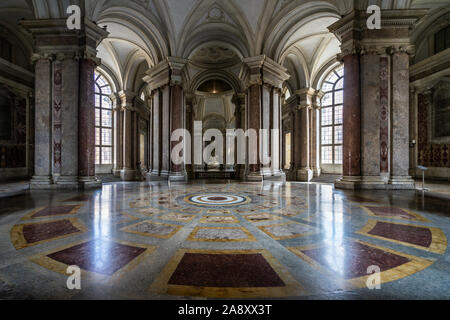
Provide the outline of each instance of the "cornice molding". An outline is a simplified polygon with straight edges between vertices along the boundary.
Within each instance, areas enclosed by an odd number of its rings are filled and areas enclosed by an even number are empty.
[[[66,19],[43,19],[41,20],[22,20],[18,23],[22,28],[32,35],[35,43],[34,50],[32,57],[32,62],[43,59],[52,61],[57,60],[61,61],[69,59],[79,60],[84,59],[94,61],[96,65],[101,65],[101,61],[97,56],[97,47],[103,39],[105,39],[109,34],[106,29],[101,28],[91,21],[87,19],[85,19],[81,30],[67,30]]]
[[[341,43],[341,53],[337,58],[340,62],[346,55],[355,54],[366,54],[370,53],[383,54],[392,54],[399,51],[414,55],[414,46],[411,45],[410,34],[410,30],[424,18],[428,14],[428,9],[412,9],[410,10],[381,10],[382,20],[380,30],[369,30],[367,27],[367,19],[371,15],[364,11],[355,10],[350,13],[329,27],[328,28],[338,39]]]
[[[167,85],[174,86],[183,84],[183,73],[184,69],[188,62],[188,60],[180,58],[172,57],[168,57],[162,61],[146,72],[146,76],[144,77],[144,81],[148,83],[151,91],[158,89]]]
[[[258,85],[267,84],[270,86],[281,89],[284,82],[290,78],[290,76],[287,72],[287,69],[265,55],[261,55],[259,56],[244,58],[241,70],[239,77],[244,83],[247,88],[254,84]]]

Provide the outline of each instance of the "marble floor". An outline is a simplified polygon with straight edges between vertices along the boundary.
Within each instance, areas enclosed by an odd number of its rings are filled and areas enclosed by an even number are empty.
[[[193,299],[226,298],[339,299],[450,299],[450,254],[447,250],[447,239],[450,234],[450,212],[448,200],[433,198],[416,191],[335,191],[332,185],[295,183],[279,184],[238,183],[216,181],[198,182],[188,184],[146,183],[130,183],[114,182],[105,184],[101,190],[86,192],[35,192],[0,199],[0,299]],[[81,271],[81,290],[68,290],[68,266],[78,266]],[[379,270],[380,289],[367,289],[367,283],[373,283],[373,270]]]

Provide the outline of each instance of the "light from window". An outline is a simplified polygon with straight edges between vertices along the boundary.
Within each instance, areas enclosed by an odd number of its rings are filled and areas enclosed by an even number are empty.
[[[287,100],[291,97],[291,93],[289,89],[287,89],[285,95],[285,100]]]
[[[329,73],[322,86],[322,90],[324,93],[321,103],[321,128],[320,132],[321,136],[321,164],[342,164],[342,154],[343,132],[342,124],[343,122],[343,82],[344,70],[342,66]]]
[[[100,73],[95,73],[95,146],[95,163],[98,165],[112,165],[112,159],[113,133],[112,126],[112,102],[109,96],[112,92],[111,87],[106,79]]]

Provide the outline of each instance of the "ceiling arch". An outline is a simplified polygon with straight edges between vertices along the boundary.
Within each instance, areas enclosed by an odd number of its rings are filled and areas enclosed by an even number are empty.
[[[251,28],[243,13],[237,5],[232,1],[199,0],[192,9],[187,17],[178,38],[178,44],[177,54],[183,58],[187,58],[200,47],[209,42],[220,42],[224,45],[231,46],[242,56],[249,56],[254,50],[253,37]]]
[[[195,92],[198,88],[202,84],[207,81],[211,80],[215,80],[215,79],[223,81],[232,87],[235,93],[242,92],[243,88],[240,81],[233,73],[222,70],[207,70],[198,74],[190,81],[191,85],[189,89],[191,92]]]

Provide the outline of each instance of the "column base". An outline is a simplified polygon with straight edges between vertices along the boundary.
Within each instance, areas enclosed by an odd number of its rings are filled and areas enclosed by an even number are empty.
[[[264,181],[268,181],[281,182],[285,183],[286,181],[286,175],[283,171],[279,170],[281,171],[276,171],[274,172],[270,175],[264,175],[263,177]]]
[[[361,185],[362,181],[360,176],[344,176],[335,181],[335,188],[339,189],[354,190],[361,189]]]
[[[124,169],[120,171],[120,176],[122,181],[136,181],[137,172],[136,170],[128,169]]]
[[[112,172],[113,176],[117,177],[121,177],[120,176],[122,170],[118,168],[114,168]]]
[[[79,181],[78,176],[60,176],[56,182],[56,188],[61,189],[78,189],[79,187]]]
[[[414,178],[413,180],[411,176],[392,176],[389,181],[388,184],[390,187],[390,189],[397,190],[414,190],[415,188],[415,183]]]
[[[245,174],[245,180],[251,182],[262,182],[263,180],[263,176],[261,172],[249,172]]]
[[[321,176],[321,168],[312,168],[313,172],[313,177],[316,178]]]
[[[350,176],[345,176],[335,181],[335,188],[339,189],[358,190],[392,190],[403,189],[401,190],[415,189],[414,180],[410,177],[393,177],[388,181],[381,176]]]
[[[45,189],[52,189],[54,188],[52,176],[33,176],[30,182],[30,189],[34,190]]]
[[[96,177],[79,177],[78,180],[78,184],[80,189],[89,189],[102,188],[102,181],[100,180]]]
[[[313,170],[312,170],[309,168],[303,168],[296,171],[296,180],[299,181],[305,182],[309,182],[313,179],[314,175]]]
[[[147,173],[146,178],[146,179],[148,182],[157,181],[166,181],[170,178],[169,177],[168,173],[165,172],[154,171]]]
[[[169,182],[187,182],[188,178],[187,176],[187,172],[171,172],[168,178]]]
[[[238,175],[238,179],[242,181],[246,180],[245,179],[246,173],[245,166],[242,166],[237,173]]]

